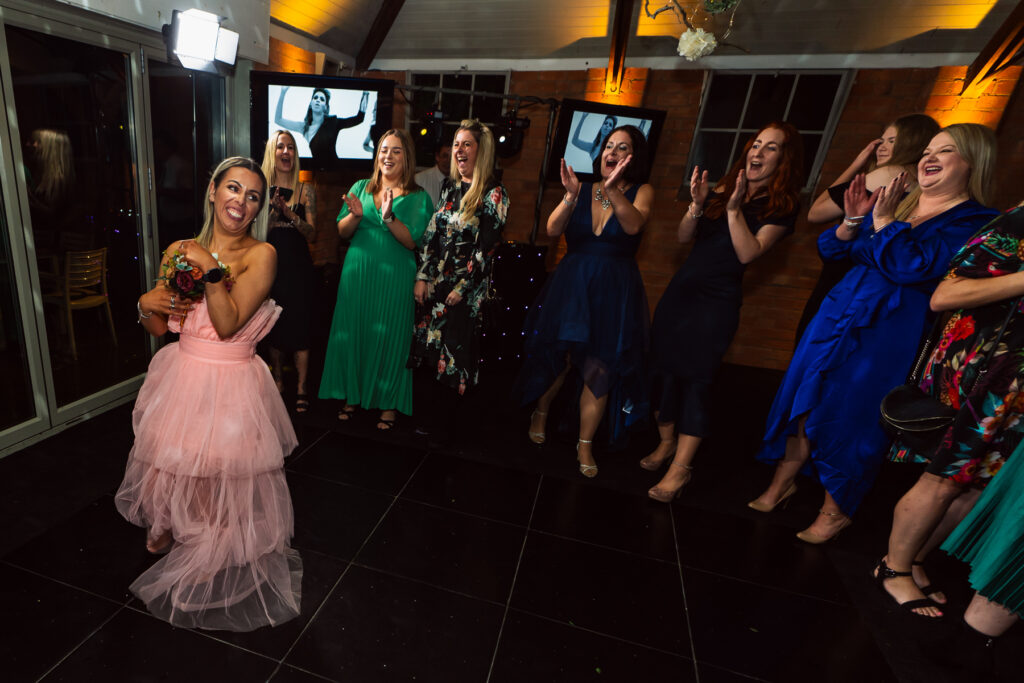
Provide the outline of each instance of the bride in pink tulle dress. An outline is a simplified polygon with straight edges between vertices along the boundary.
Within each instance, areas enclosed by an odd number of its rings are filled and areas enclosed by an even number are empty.
[[[302,567],[299,554],[288,545],[293,534],[293,513],[282,462],[298,443],[287,413],[267,367],[255,354],[255,345],[273,326],[282,310],[267,297],[276,272],[276,253],[264,240],[266,183],[257,163],[237,156],[220,163],[211,180],[204,228],[197,239],[174,244],[167,252],[180,251],[189,263],[204,271],[205,297],[194,304],[161,283],[139,298],[140,323],[153,335],[180,331],[180,341],[163,347],[154,357],[132,413],[135,441],[116,500],[117,509],[130,522],[148,528],[148,550],[168,554],[134,581],[130,589],[155,615],[177,626],[242,631],[281,623],[299,614]]]

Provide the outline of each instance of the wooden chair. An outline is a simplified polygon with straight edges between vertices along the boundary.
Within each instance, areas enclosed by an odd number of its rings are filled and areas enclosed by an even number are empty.
[[[106,273],[107,247],[84,251],[65,251],[63,277],[56,282],[53,290],[43,295],[44,301],[62,306],[69,336],[72,357],[77,360],[77,350],[74,331],[72,311],[77,310],[105,306],[113,343],[117,345],[117,337],[109,301]]]

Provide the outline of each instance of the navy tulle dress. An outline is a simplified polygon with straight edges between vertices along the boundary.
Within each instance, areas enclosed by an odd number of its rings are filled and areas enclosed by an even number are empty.
[[[649,315],[644,286],[634,257],[642,236],[627,234],[613,214],[599,236],[593,233],[591,205],[592,185],[584,184],[579,195],[583,200],[578,203],[566,228],[567,253],[548,280],[528,314],[525,324],[525,357],[518,384],[524,404],[538,399],[552,384],[565,367],[567,356],[593,394],[599,398],[608,394],[606,418],[611,443],[621,441],[627,427],[647,416],[647,402],[644,381],[644,362],[648,339]],[[624,193],[631,204],[640,186],[633,186]]]
[[[845,242],[835,237],[836,228],[828,228],[819,238],[818,245],[822,258],[834,260],[850,257],[855,265],[827,296],[799,342],[769,414],[760,460],[773,462],[783,458],[787,438],[796,434],[798,418],[807,414],[806,429],[812,451],[804,473],[816,476],[846,515],[852,515],[872,485],[890,444],[879,424],[879,403],[889,390],[905,381],[928,323],[929,299],[953,256],[970,237],[998,213],[970,199],[912,228],[908,222],[896,221],[875,233],[867,219],[854,239]]]
[[[702,215],[697,224],[693,249],[672,279],[657,306],[651,330],[650,370],[652,383],[651,404],[662,424],[675,423],[679,433],[700,437],[707,436],[710,421],[708,407],[711,384],[738,327],[742,300],[742,280],[746,267],[737,257],[730,234],[727,217],[724,212],[717,219]],[[783,225],[788,236],[794,229],[796,214],[758,216],[766,207],[768,195],[760,195],[741,207],[744,218],[751,233],[756,235],[765,224]]]

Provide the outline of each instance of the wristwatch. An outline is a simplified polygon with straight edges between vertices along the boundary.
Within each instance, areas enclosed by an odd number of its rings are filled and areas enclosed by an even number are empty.
[[[392,223],[395,219],[395,215],[393,211],[389,214],[389,215],[382,218],[385,223]]]
[[[203,275],[202,280],[207,283],[216,283],[221,281],[223,277],[223,271],[220,267],[215,267],[210,269]]]

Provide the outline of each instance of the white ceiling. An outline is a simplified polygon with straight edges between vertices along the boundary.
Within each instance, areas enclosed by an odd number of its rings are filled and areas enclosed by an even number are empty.
[[[930,60],[939,65],[952,53],[962,63],[962,56],[977,54],[1017,4],[1019,0],[741,0],[729,41],[750,51],[749,56],[734,47],[720,46],[714,55],[757,66],[760,57],[783,55],[800,58],[819,55],[886,58],[915,56],[914,66]],[[373,66],[386,68],[429,61],[435,69],[439,63],[521,63],[528,60],[591,59],[594,66],[604,66],[609,55],[611,14],[609,0],[406,0],[376,56]],[[271,21],[338,53],[356,56],[384,0],[270,0]],[[663,12],[653,21],[644,14],[644,0],[636,0],[627,62],[655,58],[662,64],[690,65],[675,54],[676,41],[684,27],[672,12]],[[646,0],[652,12],[668,0]],[[682,0],[683,7],[695,7],[701,0]],[[725,30],[719,19],[717,34]]]

